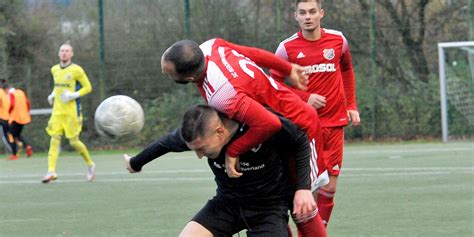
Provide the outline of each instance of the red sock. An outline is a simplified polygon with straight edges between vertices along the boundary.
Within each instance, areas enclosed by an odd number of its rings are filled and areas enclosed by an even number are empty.
[[[335,192],[332,192],[324,190],[320,188],[318,191],[317,198],[317,204],[319,211],[319,213],[322,219],[325,226],[327,226],[328,223],[334,206],[334,196]]]
[[[297,223],[298,237],[327,237],[326,227],[325,226],[319,214],[316,215],[316,216],[307,221],[303,223]]]

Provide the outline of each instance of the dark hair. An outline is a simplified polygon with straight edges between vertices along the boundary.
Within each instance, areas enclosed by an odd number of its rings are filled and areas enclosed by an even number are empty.
[[[0,81],[0,85],[2,89],[4,89],[9,88],[9,84],[8,83],[5,79],[1,79]]]
[[[297,9],[299,3],[302,2],[316,2],[320,9],[321,9],[322,1],[323,0],[295,0],[295,9]]]
[[[183,117],[181,128],[181,137],[187,142],[191,142],[200,137],[204,137],[208,129],[208,125],[211,120],[212,116],[216,114],[219,115],[215,109],[207,105],[194,105],[187,109]]]
[[[197,43],[191,40],[182,40],[175,43],[167,50],[163,56],[163,60],[173,63],[175,67],[176,73],[182,76],[187,76],[194,75],[205,67],[204,55]]]

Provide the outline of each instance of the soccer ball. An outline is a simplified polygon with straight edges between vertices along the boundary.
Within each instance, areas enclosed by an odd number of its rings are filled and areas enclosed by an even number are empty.
[[[94,120],[95,124],[95,128],[99,135],[109,140],[122,140],[134,137],[136,135],[141,131],[144,125],[144,113],[142,108],[138,102],[130,97],[123,95],[116,95],[108,98],[101,102],[95,112]]]

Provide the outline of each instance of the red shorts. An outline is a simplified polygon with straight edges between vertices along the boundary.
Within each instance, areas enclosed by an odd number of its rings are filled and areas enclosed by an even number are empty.
[[[342,165],[343,156],[344,134],[344,127],[323,127],[324,145],[324,155],[326,162],[326,164],[329,175],[338,176],[340,172]]]

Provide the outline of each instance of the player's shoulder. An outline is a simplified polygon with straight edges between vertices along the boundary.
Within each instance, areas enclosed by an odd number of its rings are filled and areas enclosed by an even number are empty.
[[[71,70],[83,70],[83,69],[80,65],[73,63],[69,66]]]
[[[285,45],[289,43],[294,42],[301,37],[299,35],[298,33],[295,33],[289,37],[285,39],[280,42],[280,45]]]
[[[84,74],[85,72],[81,66],[77,64],[73,63],[67,67],[66,70],[67,70],[71,73],[80,74]]]
[[[207,56],[211,55],[212,50],[212,46],[217,42],[219,42],[223,41],[223,39],[217,38],[212,38],[214,39],[210,39],[204,42],[199,46],[204,55]]]
[[[57,65],[53,65],[51,68],[52,73],[54,71],[60,70],[61,68],[60,69],[60,64],[55,64]]]
[[[323,28],[322,29],[324,32],[326,36],[334,37],[338,37],[339,39],[339,37],[344,38],[344,36],[343,32],[342,32],[338,30]]]

